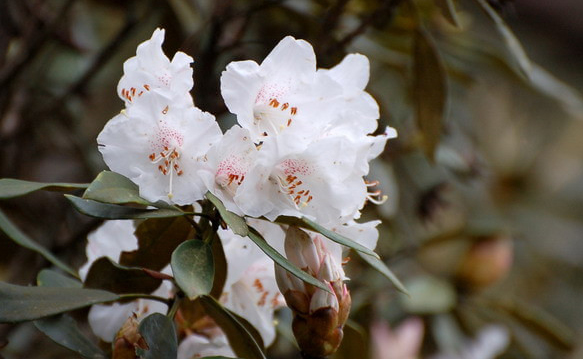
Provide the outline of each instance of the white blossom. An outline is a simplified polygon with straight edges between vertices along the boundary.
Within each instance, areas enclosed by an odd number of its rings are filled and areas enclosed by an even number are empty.
[[[206,188],[197,172],[205,165],[204,156],[213,144],[221,138],[222,134],[213,116],[194,107],[182,108],[174,106],[170,99],[158,93],[150,92],[135,100],[134,105],[109,121],[97,138],[100,152],[110,169],[127,177],[139,186],[140,195],[147,200],[155,202],[160,200],[181,205],[188,204],[203,198]]]
[[[273,263],[251,240],[236,235],[229,230],[221,230],[219,233],[227,261],[227,279],[220,299],[225,307],[248,320],[259,332],[266,346],[270,345],[275,338],[274,311],[284,305],[284,301],[276,283]]]
[[[199,173],[206,187],[223,202],[227,209],[242,216],[244,214],[235,203],[234,198],[240,186],[245,179],[250,169],[254,164],[257,156],[257,150],[255,145],[252,141],[248,130],[237,126],[233,126],[224,135],[209,151],[206,155],[207,164]]]
[[[176,52],[171,62],[164,53],[162,47],[165,31],[164,29],[156,29],[150,39],[142,43],[137,47],[136,56],[129,59],[124,63],[124,74],[118,84],[118,94],[129,108],[137,98],[150,91],[158,92],[172,99],[173,103],[184,107],[193,107],[193,102],[189,92],[193,85],[192,69],[190,65],[194,59],[182,52]]]
[[[269,141],[263,144],[255,164],[239,188],[235,201],[245,214],[256,217],[264,216],[272,221],[280,215],[287,215],[299,217],[306,216],[324,224],[351,219],[362,206],[367,196],[367,189],[363,178],[353,171],[356,157],[349,145],[340,138],[324,138],[309,145],[303,152],[281,156],[281,147],[286,145],[276,141]]]

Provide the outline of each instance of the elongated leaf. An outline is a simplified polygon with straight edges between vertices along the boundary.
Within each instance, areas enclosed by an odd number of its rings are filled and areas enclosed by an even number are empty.
[[[162,280],[154,278],[140,268],[122,266],[112,261],[106,257],[101,257],[92,264],[88,272],[84,285],[87,288],[100,289],[119,294],[138,293],[142,293],[149,294],[156,290],[160,285]]]
[[[59,268],[72,275],[78,277],[77,272],[66,264],[53,255],[50,251],[34,241],[16,227],[0,209],[0,228],[8,237],[21,246],[34,251],[41,255],[50,262]]]
[[[227,276],[227,264],[224,249],[220,240],[217,234],[213,231],[212,233],[211,246],[214,264],[214,271],[215,271],[213,283],[213,287],[211,290],[210,295],[216,299],[220,298],[223,291]]]
[[[486,0],[475,0],[486,14],[494,23],[498,32],[502,37],[508,51],[511,55],[521,74],[530,80],[531,75],[532,65],[530,60],[520,42],[504,21],[492,7],[488,4]]]
[[[218,210],[221,217],[233,232],[238,235],[243,237],[247,236],[249,230],[245,220],[241,217],[227,210],[219,198],[218,198],[210,192],[207,192],[206,196],[213,204]]]
[[[136,229],[135,234],[138,239],[138,249],[130,252],[122,252],[120,259],[120,264],[125,266],[136,267],[146,267],[153,270],[160,270],[170,263],[171,256],[173,252],[179,244],[192,237],[192,227],[185,217],[175,217],[173,218],[158,218],[148,219],[142,222]]]
[[[447,97],[446,75],[441,59],[434,43],[427,32],[424,29],[420,28],[415,31],[414,48],[413,53],[414,57],[413,72],[414,72],[413,93],[416,111],[417,123],[423,137],[423,149],[426,155],[429,159],[433,160],[436,148],[439,142],[441,136],[443,125],[443,120]]]
[[[119,296],[113,293],[100,290],[76,288],[26,287],[0,282],[0,320],[1,323],[33,320],[84,307],[95,304],[109,302],[119,299]]]
[[[454,26],[460,28],[460,23],[457,14],[455,6],[453,0],[435,0],[436,5],[439,7],[442,13],[447,20]]]
[[[393,285],[401,292],[407,295],[410,295],[405,287],[389,268],[388,268],[384,262],[377,258],[358,252],[356,253],[366,262],[390,280]]]
[[[85,358],[106,358],[105,354],[89,339],[80,331],[74,319],[67,314],[62,314],[34,321],[35,327],[45,334],[53,341],[62,346],[78,353]],[[83,285],[80,281],[66,276],[52,270],[44,269],[37,275],[37,284],[40,286],[51,287],[74,288],[79,288]]]
[[[106,358],[105,354],[89,339],[82,334],[73,318],[66,314],[64,315],[59,315],[34,321],[36,328],[42,332],[59,345],[76,352],[85,358],[92,358],[96,359],[101,358]]]
[[[226,335],[230,345],[237,356],[248,359],[264,359],[266,358],[259,346],[255,341],[253,337],[241,323],[225,308],[210,296],[203,295],[203,296],[198,297],[205,311],[221,328]]]
[[[508,314],[521,323],[530,331],[536,333],[553,345],[564,350],[572,350],[577,342],[573,331],[555,317],[542,309],[514,298],[513,300],[496,301],[494,305]]]
[[[102,171],[92,182],[83,195],[83,199],[89,199],[101,202],[116,204],[135,203],[145,205],[151,205],[151,203],[139,196],[139,190],[137,185],[127,178],[117,173],[109,171]]]
[[[209,245],[200,240],[189,240],[178,246],[172,255],[171,262],[172,270],[177,283],[190,299],[193,299],[200,295],[209,294],[213,286],[214,270],[213,256],[211,248]]]
[[[87,188],[89,184],[60,183],[48,183],[36,182],[14,179],[8,178],[0,179],[0,199],[6,199],[25,195],[38,190],[57,191],[61,192]]]
[[[37,286],[57,287],[81,288],[83,284],[78,280],[64,275],[55,271],[48,269],[43,269],[38,273],[37,278]]]
[[[168,208],[160,209],[150,209],[130,207],[99,202],[70,195],[65,195],[65,196],[79,212],[92,217],[107,219],[135,219],[158,218],[162,218],[175,217],[185,215],[182,211],[175,209]]]
[[[374,257],[378,258],[378,254],[354,241],[326,228],[311,220],[306,218],[301,218],[285,216],[281,216],[276,219],[276,222],[279,223],[298,226],[321,234],[333,241],[340,244],[353,249],[356,251],[364,253]]]
[[[327,291],[331,291],[323,283],[307,273],[303,271],[288,260],[266,242],[264,238],[256,230],[249,226],[249,232],[248,237],[266,254],[276,263],[292,274],[305,282]]]
[[[136,352],[142,359],[177,359],[177,345],[178,347],[176,330],[172,321],[166,316],[159,313],[153,313],[141,321],[138,330],[148,345],[148,349],[137,348]]]

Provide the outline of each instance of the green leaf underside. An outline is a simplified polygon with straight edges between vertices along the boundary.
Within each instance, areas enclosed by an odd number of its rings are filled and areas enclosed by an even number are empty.
[[[15,226],[0,209],[0,228],[8,237],[21,246],[36,252],[43,256],[47,260],[64,271],[78,278],[77,272],[66,264],[53,255],[50,251],[34,241]]]
[[[177,339],[176,330],[171,319],[166,316],[159,313],[153,313],[142,320],[138,328],[138,330],[148,345],[148,349],[137,348],[136,352],[142,359],[176,359],[177,355]]]
[[[105,354],[89,339],[82,334],[73,318],[66,314],[64,315],[59,315],[34,321],[35,327],[42,332],[59,345],[76,352],[85,358],[92,358],[96,359],[101,358],[106,358]]]
[[[156,290],[160,285],[163,280],[154,278],[149,275],[140,268],[122,266],[114,262],[110,259],[106,257],[101,257],[92,264],[88,272],[84,285],[86,288],[99,289],[119,294],[140,293],[148,294]]]
[[[9,322],[16,322],[33,320],[100,303],[110,302],[119,299],[119,296],[113,293],[101,290],[78,288],[34,287],[29,287],[0,282],[0,313],[0,322],[4,323]]]
[[[444,17],[454,26],[460,28],[460,23],[457,14],[455,6],[453,0],[435,0],[436,5],[439,7]]]
[[[405,287],[389,268],[388,268],[384,262],[377,258],[358,252],[356,253],[373,268],[382,274],[391,281],[391,283],[395,286],[397,290],[409,296],[409,293]]]
[[[275,249],[268,244],[261,234],[251,227],[249,227],[249,232],[248,237],[267,255],[276,263],[292,274],[305,282],[329,292],[331,290],[326,285],[296,266],[283,256]]]
[[[70,195],[65,195],[65,196],[79,212],[92,217],[107,219],[139,219],[176,217],[184,215],[184,212],[177,209],[166,208],[160,209],[149,209],[130,207],[114,204],[103,203]]]
[[[433,160],[435,152],[441,136],[443,125],[443,120],[447,97],[446,75],[442,60],[433,41],[427,32],[420,27],[415,33],[413,70],[414,74],[413,89],[413,93],[415,105],[417,124],[423,137],[423,149],[427,157]]]
[[[529,80],[532,69],[532,65],[530,60],[520,42],[504,21],[492,7],[484,0],[475,0],[486,14],[494,23],[498,32],[502,37],[508,51],[512,56],[521,74]]]
[[[238,235],[243,237],[247,236],[249,230],[244,218],[241,217],[227,210],[223,203],[214,195],[210,192],[206,192],[206,196],[217,209],[221,217],[233,232]]]
[[[172,253],[179,244],[187,240],[190,236],[192,229],[191,225],[185,217],[174,217],[172,218],[159,218],[147,219],[136,227],[135,234],[138,239],[138,249],[130,252],[122,252],[119,261],[121,265],[132,267],[143,267],[157,271],[161,270],[170,263]]]
[[[89,186],[83,195],[83,198],[107,203],[116,204],[135,203],[145,205],[151,205],[151,203],[139,196],[139,190],[137,185],[127,178],[117,173],[109,171],[102,171],[93,181]]]
[[[47,269],[42,269],[37,276],[37,286],[54,287],[82,288],[83,284],[77,279],[71,278],[53,270]]]
[[[354,241],[335,232],[326,228],[315,222],[307,218],[301,218],[286,216],[279,216],[275,222],[285,224],[298,226],[321,234],[333,241],[344,246],[354,249],[356,251],[360,252],[379,258],[378,254]]]
[[[38,190],[55,191],[62,192],[88,188],[89,184],[61,183],[49,183],[35,182],[8,178],[0,179],[0,199],[7,199],[25,195]]]
[[[207,244],[200,240],[189,240],[179,245],[173,253],[171,260],[171,265],[174,277],[178,285],[186,294],[191,300],[200,295],[204,295],[209,294],[213,286],[214,270],[213,254],[211,247]]]
[[[213,298],[209,296],[204,295],[199,297],[199,299],[207,315],[209,315],[221,328],[226,335],[230,345],[237,356],[242,358],[251,359],[264,359],[266,358],[261,349],[247,330],[233,315]]]

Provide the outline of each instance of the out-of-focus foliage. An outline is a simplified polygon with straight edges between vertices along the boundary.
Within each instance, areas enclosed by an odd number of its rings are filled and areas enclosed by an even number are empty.
[[[105,168],[96,148],[96,135],[121,106],[114,90],[125,59],[132,56],[138,43],[149,37],[155,27],[166,28],[166,52],[183,51],[194,57],[195,105],[216,115],[224,129],[235,122],[220,98],[219,77],[226,64],[237,59],[262,59],[283,36],[292,35],[313,43],[321,68],[336,64],[347,52],[361,52],[371,60],[371,78],[368,89],[381,105],[381,121],[398,129],[399,137],[373,166],[370,180],[380,180],[380,186],[390,198],[383,206],[369,207],[363,218],[383,218],[378,252],[407,288],[409,296],[398,293],[387,279],[363,263],[355,253],[347,266],[353,303],[349,325],[338,358],[370,352],[371,322],[386,321],[393,327],[413,315],[422,318],[425,330],[421,352],[423,356],[461,345],[470,337],[476,337],[485,324],[501,324],[509,330],[510,342],[503,358],[577,357],[582,351],[583,313],[578,307],[583,290],[583,241],[583,102],[574,88],[583,84],[581,68],[573,67],[571,60],[548,55],[581,47],[582,29],[544,34],[536,26],[548,28],[570,17],[569,11],[546,13],[552,2],[537,1],[435,0],[285,0],[169,0],[165,1],[7,0],[0,2],[0,176],[46,182],[49,188],[74,192],[68,199],[82,212],[96,216],[117,209],[129,218],[170,217],[182,215],[174,208],[150,210],[100,204],[99,180],[83,196],[65,182],[89,183]],[[66,270],[64,263],[82,264],[86,235],[98,226],[102,219],[80,216],[60,194],[44,191],[0,202],[1,209],[26,235],[14,231],[0,234],[0,280],[25,285],[35,281],[37,271],[51,263]],[[77,356],[53,343],[31,325],[0,325],[0,353],[7,358],[72,358]],[[292,357],[297,353],[289,329],[290,313],[280,311],[278,340],[267,355],[274,358]],[[75,304],[75,295],[88,289],[70,288],[61,294],[53,288],[38,288]],[[28,251],[11,242],[16,232],[23,243],[29,236],[44,247]],[[181,226],[179,217],[158,219],[159,238],[163,238],[166,226]],[[125,253],[121,263],[130,266],[151,253]],[[215,309],[212,298],[203,297],[203,305]],[[14,191],[29,191],[23,182],[14,186]],[[86,312],[73,312],[73,317],[83,322]],[[231,314],[217,309],[215,321]],[[154,252],[169,256],[171,252],[157,247]],[[138,236],[140,241],[155,243],[154,239]],[[48,323],[36,326],[48,334]],[[568,82],[562,82],[553,75],[556,71]],[[60,259],[44,254],[46,247]],[[119,183],[127,195],[129,184]],[[9,290],[22,291],[34,289],[20,287]],[[128,268],[110,268],[113,273]]]

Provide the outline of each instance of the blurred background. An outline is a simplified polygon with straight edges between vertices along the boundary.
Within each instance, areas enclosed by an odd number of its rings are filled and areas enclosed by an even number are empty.
[[[225,108],[219,90],[220,73],[230,61],[248,59],[260,62],[286,34],[309,41],[314,46],[320,67],[332,67],[348,52],[367,54],[371,63],[371,79],[367,88],[381,106],[380,131],[388,124],[400,132],[373,166],[369,180],[378,180],[389,200],[381,206],[368,205],[362,219],[382,219],[378,251],[409,290],[410,298],[398,293],[386,279],[354,258],[346,267],[354,305],[344,344],[336,358],[372,357],[377,359],[442,358],[583,358],[583,309],[583,102],[577,90],[583,86],[583,3],[578,0],[459,0],[313,0],[133,0],[0,0],[0,176],[46,182],[90,182],[105,166],[97,150],[95,138],[106,122],[123,108],[115,90],[125,60],[135,54],[136,45],[149,38],[156,27],[166,28],[165,52],[171,56],[177,49],[193,56],[195,105],[216,115],[224,130],[236,120]],[[59,193],[38,192],[21,198],[0,202],[0,208],[26,233],[75,267],[83,264],[86,235],[101,223],[77,213]],[[73,358],[77,357],[47,339],[30,324],[0,326],[0,356],[7,358]],[[41,257],[14,244],[0,232],[0,280],[23,285],[33,283],[37,272],[48,265]],[[289,313],[282,311],[279,316],[280,337],[269,353],[270,358],[294,358],[297,352],[290,340]],[[447,9],[452,3],[457,7],[457,15]]]

